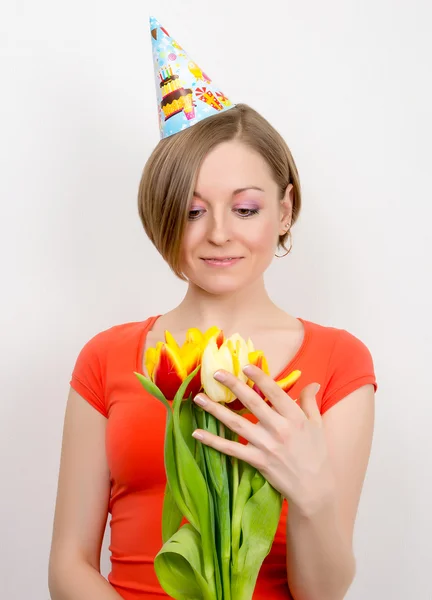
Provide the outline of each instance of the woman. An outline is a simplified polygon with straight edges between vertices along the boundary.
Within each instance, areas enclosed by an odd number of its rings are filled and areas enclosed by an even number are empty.
[[[164,482],[163,454],[164,408],[156,401],[143,402],[143,390],[131,375],[134,369],[144,371],[144,350],[162,340],[167,329],[180,341],[189,327],[205,329],[217,324],[228,336],[238,331],[266,353],[271,371],[271,378],[253,368],[251,374],[271,398],[281,390],[271,379],[298,368],[303,374],[289,396],[300,401],[293,411],[274,422],[243,430],[242,436],[253,440],[248,449],[256,452],[241,457],[256,460],[263,474],[287,499],[275,543],[260,572],[255,595],[257,599],[288,598],[288,585],[293,598],[342,599],[355,575],[352,541],[354,522],[372,441],[375,378],[370,353],[361,341],[345,331],[319,325],[285,313],[272,302],[265,289],[263,275],[272,258],[278,241],[283,244],[300,208],[300,191],[295,163],[281,138],[261,116],[242,104],[228,111],[204,120],[184,132],[161,142],[146,165],[140,188],[140,215],[147,233],[173,270],[190,282],[183,302],[167,314],[141,322],[119,325],[97,335],[85,345],[76,363],[67,407],[51,561],[50,587],[53,600],[100,600],[155,598],[163,596],[152,567],[153,558],[161,547],[160,522]],[[112,559],[111,586],[99,573],[100,546],[109,509],[112,514]],[[253,391],[227,378],[226,383],[245,404],[256,410]],[[206,408],[223,421],[227,417],[223,407],[207,403]],[[202,441],[228,453],[230,449],[207,434]],[[322,385],[315,397],[315,383]]]
[[[165,478],[163,460],[165,408],[144,392],[132,371],[145,372],[145,351],[163,339],[167,329],[181,342],[190,326],[205,330],[217,324],[228,337],[237,332],[265,352],[272,375],[268,376],[254,366],[247,373],[271,399],[274,412],[246,385],[221,372],[222,380],[256,416],[239,416],[199,395],[195,401],[249,441],[248,445],[235,445],[203,431],[194,432],[203,443],[253,463],[286,499],[274,544],[259,573],[254,599],[342,600],[356,573],[352,544],[354,523],[372,441],[376,383],[372,359],[366,345],[345,330],[327,327],[288,314],[273,303],[265,289],[263,276],[279,244],[283,249],[302,204],[298,174],[292,155],[282,138],[265,119],[246,105],[237,105],[161,141],[145,166],[139,193],[139,213],[147,234],[175,274],[189,282],[183,301],[168,313],[142,321],[117,325],[94,336],[82,349],[73,372],[66,414],[50,567],[50,589],[53,600],[136,600],[166,597],[153,570],[153,559],[161,547],[161,515]],[[101,542],[109,511],[112,515],[110,545],[112,568],[108,583],[99,572]],[[291,403],[273,380],[298,368],[303,375],[290,391]]]

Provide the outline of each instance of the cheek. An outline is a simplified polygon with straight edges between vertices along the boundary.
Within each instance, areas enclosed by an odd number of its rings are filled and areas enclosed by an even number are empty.
[[[192,258],[199,250],[198,250],[202,245],[203,233],[201,227],[197,227],[198,223],[193,223],[193,227],[186,227],[183,238],[182,242],[180,256],[181,254],[181,262],[186,265]]]
[[[182,253],[186,255],[192,249],[195,247],[199,239],[199,232],[195,226],[195,228],[191,227],[186,227],[183,238],[182,243]]]
[[[278,229],[274,222],[270,221],[266,221],[258,224],[254,230],[249,232],[247,240],[249,245],[250,245],[257,249],[264,250],[262,251],[268,250],[273,252],[277,239]]]

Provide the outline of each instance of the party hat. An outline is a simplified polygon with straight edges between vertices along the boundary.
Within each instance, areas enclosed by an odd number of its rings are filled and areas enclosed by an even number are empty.
[[[150,24],[158,106],[160,132],[162,138],[168,137],[185,129],[208,117],[233,107],[232,103],[190,57],[185,51],[168,33],[154,17],[150,17]]]

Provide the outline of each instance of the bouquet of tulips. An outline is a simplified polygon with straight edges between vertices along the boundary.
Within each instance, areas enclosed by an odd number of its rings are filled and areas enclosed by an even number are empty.
[[[148,377],[135,373],[140,382],[149,393],[164,404],[167,410],[164,456],[167,481],[163,504],[162,531],[163,546],[155,558],[155,570],[160,583],[168,595],[178,600],[251,600],[259,570],[272,545],[281,513],[282,497],[257,470],[247,463],[227,456],[195,440],[191,433],[197,428],[205,429],[220,436],[237,441],[237,435],[225,428],[223,424],[197,406],[191,399],[202,389],[212,401],[224,403],[242,414],[247,410],[229,389],[212,377],[220,368],[232,373],[264,397],[256,384],[248,379],[241,369],[247,364],[255,364],[269,374],[267,362],[263,353],[255,350],[251,340],[245,341],[238,333],[225,340],[222,331],[214,327],[204,333],[196,329],[188,329],[184,344],[180,346],[169,332],[165,331],[165,341],[146,351],[145,361]],[[289,390],[300,377],[300,371],[294,371],[286,378],[277,382],[285,391]]]

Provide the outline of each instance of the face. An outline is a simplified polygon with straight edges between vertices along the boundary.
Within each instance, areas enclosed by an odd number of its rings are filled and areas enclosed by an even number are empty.
[[[188,220],[182,246],[182,269],[189,281],[210,293],[217,294],[232,293],[257,281],[262,276],[274,256],[279,236],[287,232],[286,226],[291,220],[292,198],[292,184],[288,186],[285,198],[281,201],[278,187],[265,160],[257,153],[238,141],[229,141],[219,145],[206,156],[198,174],[195,192],[189,208]]]

